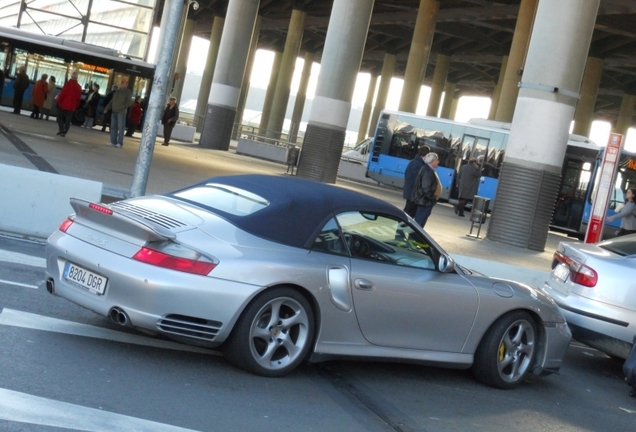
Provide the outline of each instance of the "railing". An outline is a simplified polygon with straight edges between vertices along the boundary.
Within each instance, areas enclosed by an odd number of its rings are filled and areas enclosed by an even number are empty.
[[[242,138],[277,146],[281,146],[289,148],[291,146],[302,147],[302,138],[298,138],[293,142],[289,140],[288,134],[282,133],[275,131],[259,128],[261,127],[254,126],[235,124],[235,131],[238,130],[237,138]]]

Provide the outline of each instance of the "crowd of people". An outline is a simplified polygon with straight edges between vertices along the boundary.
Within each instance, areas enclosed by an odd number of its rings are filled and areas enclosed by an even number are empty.
[[[56,78],[43,73],[34,83],[31,94],[32,111],[30,117],[34,119],[42,119],[48,121],[54,111],[58,126],[57,136],[64,137],[69,131],[73,118],[84,118],[81,127],[91,129],[99,122],[98,111],[100,103],[104,110],[101,119],[101,129],[104,133],[110,128],[110,141],[106,144],[120,149],[124,144],[124,137],[132,137],[143,124],[145,111],[144,102],[141,96],[133,96],[125,77],[111,87],[104,97],[100,92],[100,86],[96,83],[87,86],[89,91],[84,92],[78,81],[78,72],[74,71],[58,92]],[[20,114],[25,104],[24,95],[31,84],[25,66],[19,66],[16,71],[16,76],[13,85],[13,114]],[[175,96],[170,98],[162,113],[161,122],[163,126],[163,145],[169,145],[173,130],[179,118],[179,111]],[[0,71],[0,95],[4,84],[4,71]]]

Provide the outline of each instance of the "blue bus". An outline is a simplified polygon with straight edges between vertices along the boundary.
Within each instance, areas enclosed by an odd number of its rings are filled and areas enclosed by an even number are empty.
[[[367,165],[366,176],[382,184],[402,188],[406,167],[421,145],[427,145],[441,158],[437,171],[443,187],[441,199],[453,202],[458,198],[456,175],[460,167],[472,157],[477,158],[482,174],[477,195],[491,200],[491,209],[494,201],[509,134],[510,124],[506,123],[477,119],[464,123],[443,119],[393,111],[382,111],[371,145],[371,150]],[[585,235],[604,148],[581,136],[570,135],[563,164],[561,183],[551,227],[580,238]],[[624,201],[624,189],[636,186],[636,156],[624,151],[621,157],[621,164],[608,210],[608,215],[614,214]],[[613,236],[618,230],[620,220],[605,225],[606,236]]]
[[[570,143],[567,148],[562,169],[561,182],[555,205],[551,227],[556,230],[561,231],[573,236],[583,239],[585,235],[592,210],[592,204],[599,181],[601,165],[605,148],[587,145]],[[621,209],[625,201],[624,193],[627,188],[636,187],[636,154],[623,150],[620,157],[614,185],[608,204],[607,215],[611,216]],[[603,237],[607,238],[615,236],[620,227],[620,219],[612,222],[605,222]]]
[[[478,160],[483,175],[479,184],[478,195],[494,200],[496,188],[508,138],[509,131],[498,128],[474,124],[467,124],[449,120],[398,112],[382,111],[373,139],[371,155],[368,160],[366,176],[380,183],[401,188],[403,187],[404,172],[409,162],[417,153],[418,148],[423,145],[429,146],[431,150],[439,155],[438,175],[442,184],[442,201],[457,198],[455,180],[458,169],[473,156]]]

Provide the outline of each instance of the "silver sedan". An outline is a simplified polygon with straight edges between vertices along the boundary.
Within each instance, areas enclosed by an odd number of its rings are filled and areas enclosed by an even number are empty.
[[[593,244],[561,242],[555,253],[550,276],[541,289],[553,298],[562,310],[571,329],[575,339],[617,358],[626,358],[631,348],[636,329],[636,235],[629,235]]]
[[[290,372],[306,359],[315,362],[338,358],[405,361],[464,369],[472,368],[477,379],[489,385],[503,389],[517,387],[528,373],[545,375],[558,371],[571,337],[563,316],[549,296],[528,286],[513,281],[492,279],[457,265],[441,247],[399,209],[383,201],[342,188],[287,176],[242,175],[213,178],[166,195],[133,198],[108,205],[71,199],[74,212],[47,241],[47,290],[124,325],[152,332],[189,344],[221,348],[228,360],[240,368],[264,376],[280,376]]]

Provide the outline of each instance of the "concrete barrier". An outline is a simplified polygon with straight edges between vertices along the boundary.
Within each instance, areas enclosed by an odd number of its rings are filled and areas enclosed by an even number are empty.
[[[184,142],[194,142],[196,128],[188,125],[176,124],[172,132],[171,139]],[[159,124],[157,130],[157,137],[163,137],[163,125]]]
[[[0,231],[11,234],[36,239],[45,239],[58,228],[61,222],[74,211],[68,202],[71,197],[79,198],[95,202],[100,202],[102,194],[102,183],[29,169],[0,164]]]

